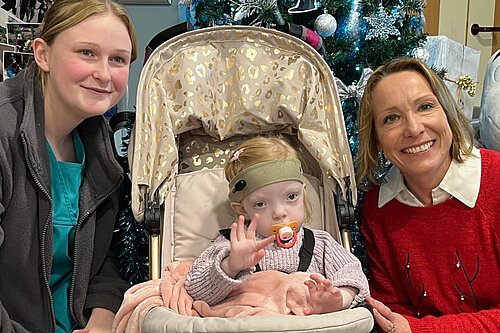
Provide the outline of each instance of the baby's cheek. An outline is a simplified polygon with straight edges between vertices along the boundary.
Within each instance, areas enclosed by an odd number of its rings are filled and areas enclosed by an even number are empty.
[[[257,227],[257,231],[261,236],[266,237],[270,236],[271,235],[271,231],[270,229],[272,225],[268,224],[270,223],[262,222],[262,224],[260,219]]]

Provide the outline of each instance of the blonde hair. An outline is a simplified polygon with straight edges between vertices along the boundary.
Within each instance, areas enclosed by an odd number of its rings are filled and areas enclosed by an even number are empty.
[[[472,155],[473,142],[474,136],[472,128],[469,121],[461,111],[455,100],[441,78],[437,75],[423,63],[413,58],[401,58],[395,59],[380,67],[372,74],[368,80],[360,105],[358,116],[358,127],[359,149],[357,155],[357,161],[358,165],[357,174],[357,181],[360,188],[366,190],[370,187],[370,183],[374,185],[381,185],[381,180],[375,177],[377,170],[378,152],[377,145],[378,141],[374,127],[373,96],[373,92],[382,79],[391,74],[406,71],[413,71],[418,73],[423,76],[430,86],[433,93],[437,98],[444,111],[452,133],[452,144],[450,150],[450,154],[455,161],[462,163],[467,157]]]
[[[89,17],[103,13],[111,13],[120,19],[127,28],[132,45],[131,56],[131,63],[137,59],[137,42],[136,33],[131,18],[123,6],[111,0],[56,0],[49,8],[44,17],[43,21],[38,30],[38,37],[44,40],[48,45],[52,45],[57,35],[66,30],[75,26]],[[39,70],[42,80],[42,86],[46,75],[43,71]]]
[[[259,163],[281,159],[296,159],[300,161],[298,153],[288,142],[281,138],[273,137],[254,137],[254,138],[247,140],[234,150],[224,165],[224,171],[227,181],[230,182],[240,172],[251,166]],[[307,200],[305,190],[304,191],[304,205],[305,209],[304,216],[304,223],[310,220],[310,206]],[[237,159],[231,160],[235,152],[241,151]]]

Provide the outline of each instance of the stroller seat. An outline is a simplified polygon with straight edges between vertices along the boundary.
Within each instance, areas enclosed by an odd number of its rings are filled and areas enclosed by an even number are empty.
[[[324,59],[310,46],[299,39],[279,31],[256,27],[240,26],[220,26],[186,32],[167,41],[152,52],[142,71],[138,88],[136,121],[129,151],[132,180],[132,208],[136,219],[140,221],[158,217],[159,238],[152,246],[152,266],[164,267],[171,262],[194,260],[217,236],[220,229],[229,227],[235,217],[227,201],[228,185],[223,175],[222,167],[232,151],[243,141],[254,136],[280,136],[289,141],[299,153],[307,180],[308,197],[312,208],[312,219],[308,227],[326,230],[342,244],[334,201],[340,198],[356,205],[356,193],[353,164],[334,77]],[[158,307],[151,310],[141,325],[144,332],[369,332],[373,327],[373,319],[369,311],[363,307],[322,315],[304,317],[290,316],[227,318],[198,318],[182,316],[165,307]]]

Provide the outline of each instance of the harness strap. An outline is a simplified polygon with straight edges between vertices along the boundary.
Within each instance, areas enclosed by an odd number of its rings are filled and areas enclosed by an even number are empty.
[[[309,228],[304,228],[304,238],[303,243],[299,251],[299,262],[298,271],[306,272],[311,262],[315,245],[315,240],[313,232]]]
[[[303,243],[299,251],[299,263],[297,271],[306,272],[311,262],[315,245],[315,240],[313,232],[310,229],[303,227],[304,231],[304,236]],[[230,228],[226,228],[219,231],[226,239],[230,240]],[[258,263],[255,267],[255,272],[262,271]]]

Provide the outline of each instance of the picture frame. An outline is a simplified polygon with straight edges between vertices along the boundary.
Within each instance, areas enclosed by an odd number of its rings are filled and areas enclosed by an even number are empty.
[[[1,61],[0,70],[1,70],[0,77],[0,81],[3,81],[4,75],[4,64],[3,66],[4,60],[4,52],[14,52],[15,50],[15,46],[3,43],[0,43],[0,63]]]
[[[0,9],[0,24],[6,22],[29,23],[40,23],[49,7],[53,2],[55,0],[47,0],[27,1],[23,0],[19,1],[8,1],[4,0],[4,5]]]
[[[33,54],[31,53],[4,51],[2,61],[3,65],[2,72],[3,76],[3,80],[13,77],[19,73],[22,70],[29,66],[32,61],[34,61]]]
[[[7,43],[16,47],[15,51],[25,53],[32,53],[31,45],[36,36],[36,32],[40,24],[38,23],[13,23],[7,22]]]

